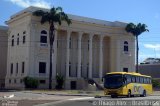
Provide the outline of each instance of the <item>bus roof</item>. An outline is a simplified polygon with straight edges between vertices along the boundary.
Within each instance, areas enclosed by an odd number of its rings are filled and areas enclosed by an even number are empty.
[[[131,72],[112,72],[108,73],[105,74],[125,74],[138,76],[148,77],[152,77],[151,76],[145,75],[139,74],[141,73]]]

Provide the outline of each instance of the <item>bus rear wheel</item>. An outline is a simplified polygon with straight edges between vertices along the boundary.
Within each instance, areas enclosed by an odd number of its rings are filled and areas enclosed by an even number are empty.
[[[143,97],[146,97],[146,90],[144,90],[142,95],[139,96]]]

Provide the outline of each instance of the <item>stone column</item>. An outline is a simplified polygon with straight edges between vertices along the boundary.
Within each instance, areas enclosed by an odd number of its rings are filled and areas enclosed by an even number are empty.
[[[116,40],[116,48],[115,46],[116,50],[116,71],[123,71],[122,67],[121,66],[121,62],[120,64],[121,60],[120,62],[121,58],[120,56],[121,52],[121,45],[122,47],[120,40]]]
[[[99,53],[99,78],[102,78],[103,76],[102,77],[103,73],[103,40],[104,36],[102,35],[100,35],[100,40]]]
[[[116,38],[118,37],[112,36],[110,38],[110,65],[111,67],[110,72],[119,71],[123,71],[121,70],[120,61],[121,59],[120,58],[121,47],[122,49],[121,45],[122,46],[120,40],[118,39]]]
[[[116,48],[116,44],[114,43],[116,43],[116,39],[112,36],[110,38],[110,53],[109,51],[110,55],[110,72],[112,72],[116,70],[116,51],[115,53]]]
[[[67,43],[66,56],[66,78],[69,78],[69,66],[70,52],[70,46],[69,48],[70,44],[70,37],[71,31],[69,30],[67,30]]]
[[[92,43],[93,35],[95,34],[91,33],[89,36],[89,78],[92,78]]]
[[[55,29],[55,34],[53,46],[53,55],[52,59],[53,63],[53,68],[52,72],[53,74],[52,73],[53,79],[54,79],[56,75],[57,71],[56,69],[57,63],[56,65],[57,61],[57,31]]]
[[[78,39],[78,68],[77,77],[80,78],[81,78],[81,43],[83,32],[79,32]]]

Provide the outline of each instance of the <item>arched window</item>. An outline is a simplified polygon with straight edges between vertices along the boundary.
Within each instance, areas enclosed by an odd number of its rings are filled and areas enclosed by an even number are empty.
[[[72,46],[71,42],[71,38],[70,36],[69,43],[69,47],[71,50],[71,44]]]
[[[26,31],[23,31],[23,34],[26,34]]]
[[[81,77],[83,77],[83,71],[82,73],[83,70],[83,66],[81,62]]]
[[[19,32],[17,35],[17,45],[19,45]]]
[[[26,31],[23,31],[23,44],[25,44],[26,40]]]
[[[40,43],[47,43],[47,33],[44,29],[43,31],[42,29],[40,39]]]
[[[87,63],[87,70],[86,77],[89,78],[89,63]]]
[[[128,42],[126,41],[124,41],[124,52],[128,52]]]
[[[42,29],[41,34],[47,34],[47,33],[44,29],[43,31]]]
[[[14,35],[12,35],[12,41],[11,45],[14,46]]]
[[[69,75],[71,78],[71,62],[69,62]]]

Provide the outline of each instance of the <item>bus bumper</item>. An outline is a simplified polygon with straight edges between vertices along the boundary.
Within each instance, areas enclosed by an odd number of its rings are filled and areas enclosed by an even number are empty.
[[[104,91],[104,95],[123,95],[123,90],[119,89],[114,90],[112,89],[113,90],[107,89],[105,90]]]

